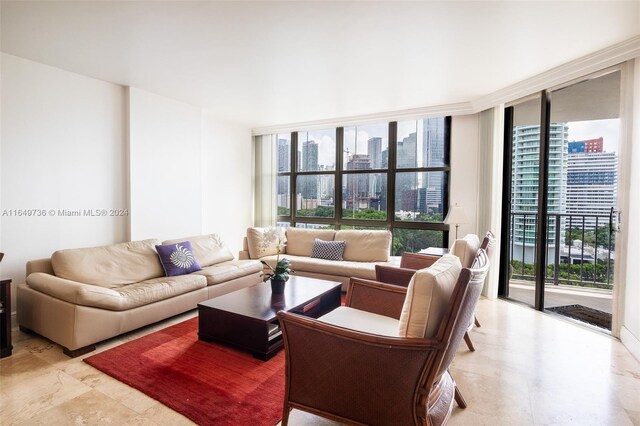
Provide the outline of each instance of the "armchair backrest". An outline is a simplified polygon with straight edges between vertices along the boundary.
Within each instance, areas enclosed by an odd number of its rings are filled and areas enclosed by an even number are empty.
[[[414,338],[431,338],[435,336],[447,310],[447,303],[450,299],[462,268],[459,258],[447,253],[429,267],[421,269],[415,272],[408,286],[406,295],[399,322],[399,336]]]
[[[456,240],[452,246],[450,252],[458,257],[461,261],[462,267],[467,268],[471,267],[477,252],[480,247],[480,241],[477,235],[473,234],[468,234],[464,237]]]
[[[447,371],[452,361],[473,317],[476,305],[483,287],[484,281],[490,266],[487,254],[484,249],[479,249],[473,263],[473,269],[467,268],[462,269],[450,300],[446,316],[441,323],[436,339],[447,342],[446,348],[441,354],[442,358],[436,375],[428,383],[437,383],[442,375]]]
[[[491,259],[493,251],[495,247],[496,241],[495,235],[490,231],[487,231],[487,232],[480,245],[480,248],[484,249],[489,259]]]

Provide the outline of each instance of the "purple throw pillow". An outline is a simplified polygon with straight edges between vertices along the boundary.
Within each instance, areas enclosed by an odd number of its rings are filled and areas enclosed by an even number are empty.
[[[155,245],[156,249],[165,272],[166,276],[175,276],[182,275],[201,270],[202,269],[193,255],[192,247],[189,241],[186,241],[175,244],[163,245]]]

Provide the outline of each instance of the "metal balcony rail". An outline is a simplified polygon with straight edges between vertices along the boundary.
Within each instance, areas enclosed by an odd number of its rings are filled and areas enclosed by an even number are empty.
[[[613,285],[613,271],[615,260],[615,237],[616,223],[615,210],[611,208],[609,215],[552,213],[547,213],[547,248],[545,261],[547,265],[546,282],[556,285],[562,284],[611,289]],[[538,243],[536,236],[536,212],[515,211],[510,214],[510,268],[512,278],[534,281],[534,256]]]

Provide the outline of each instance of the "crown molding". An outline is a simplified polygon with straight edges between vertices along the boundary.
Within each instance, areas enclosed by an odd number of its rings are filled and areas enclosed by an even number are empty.
[[[253,136],[280,133],[286,133],[303,129],[308,130],[331,127],[355,125],[386,121],[393,121],[447,115],[451,116],[473,114],[492,108],[501,104],[516,100],[532,94],[576,79],[635,58],[640,57],[640,35],[634,37],[561,65],[537,75],[478,98],[472,101],[370,114],[303,122],[252,128]]]
[[[470,102],[459,103],[417,108],[370,114],[303,122],[253,128],[252,133],[253,136],[281,133],[288,133],[292,131],[322,129],[330,127],[341,127],[353,125],[359,125],[389,121],[395,121],[446,115],[463,115],[472,114],[476,111],[474,111]]]
[[[640,57],[640,35],[634,37],[556,67],[532,77],[471,101],[474,111],[479,112],[529,95],[573,80],[621,63],[634,58]]]

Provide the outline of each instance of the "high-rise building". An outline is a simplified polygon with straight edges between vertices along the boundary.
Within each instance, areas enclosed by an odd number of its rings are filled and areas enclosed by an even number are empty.
[[[586,153],[603,152],[603,137],[599,137],[601,138],[579,141],[569,142],[568,146],[568,150],[569,154],[578,153]]]
[[[417,211],[417,196],[416,192],[418,187],[418,177],[416,173],[410,172],[404,173],[400,172],[396,174],[396,210],[413,211]],[[397,143],[397,147],[396,154],[397,158],[396,163],[398,169],[405,168],[413,168],[417,166],[417,133],[414,131]]]
[[[512,212],[514,213],[512,235],[514,259],[532,263],[534,259],[536,236],[535,232],[538,195],[539,153],[540,143],[540,125],[520,125],[513,128],[512,186]],[[551,123],[550,130],[548,170],[548,213],[565,213],[566,207],[566,200],[568,128],[567,123]],[[555,220],[550,220],[548,227],[548,238],[552,246],[554,241],[557,224]],[[564,219],[560,221],[560,229],[564,229]],[[561,241],[564,242],[564,236],[561,232]]]
[[[346,183],[346,190],[343,194],[343,203],[347,209],[364,209],[369,208],[372,196],[370,185],[370,180],[371,174],[353,174],[345,175]],[[369,170],[371,167],[371,160],[369,155],[355,154],[348,159],[346,170]]]
[[[306,207],[309,208],[315,208],[317,205],[319,180],[318,182],[317,176],[298,176],[298,191],[301,195],[302,201],[302,208],[313,205],[313,207]],[[312,140],[302,142],[302,150],[300,158],[301,160],[301,171],[319,171],[318,160],[318,143]]]
[[[277,172],[290,172],[290,161],[291,155],[290,142],[285,139],[278,139],[277,144]],[[289,186],[287,178],[277,178],[277,195],[288,195],[289,190]]]
[[[567,167],[567,191],[566,214],[608,216],[611,208],[615,208],[617,192],[617,164],[618,160],[616,152],[603,152],[602,138],[592,140],[573,142],[569,143],[570,149]],[[597,219],[593,217],[586,216],[584,219],[585,223],[585,229],[592,230],[597,226],[604,226],[605,222],[602,218]],[[576,226],[582,227],[582,218]]]
[[[423,165],[429,167],[435,167],[444,166],[445,134],[445,120],[443,117],[423,119]]]
[[[303,142],[302,147],[302,171],[318,171],[318,143],[312,140]]]
[[[445,154],[445,119],[442,117],[423,119],[423,165],[429,167],[435,167],[444,166]],[[420,204],[420,211],[429,213],[434,212],[443,212],[443,180],[444,174],[441,172],[428,172],[424,184],[424,196],[419,196]]]
[[[397,158],[397,168],[410,168],[417,167],[417,133],[413,132],[403,139],[397,143],[397,150],[396,154]]]
[[[381,137],[373,137],[368,140],[368,153],[370,160],[370,168],[375,169],[379,169],[383,168],[383,162],[382,139]],[[369,190],[372,196],[379,198],[383,189],[383,180],[381,174],[372,174],[370,180],[370,188]]]
[[[382,168],[382,137],[373,137],[368,140],[368,156],[369,154],[371,168],[378,169]]]

